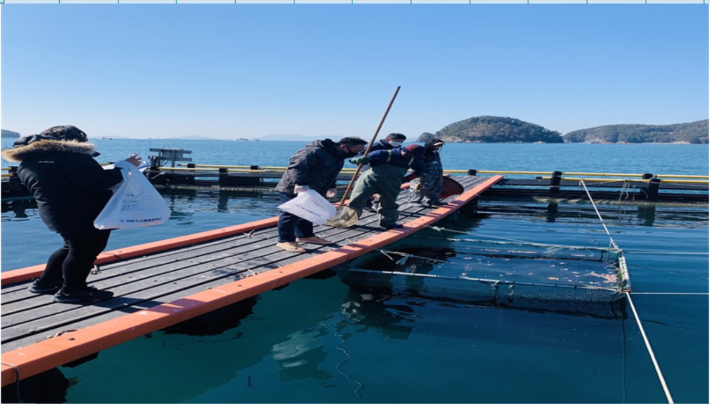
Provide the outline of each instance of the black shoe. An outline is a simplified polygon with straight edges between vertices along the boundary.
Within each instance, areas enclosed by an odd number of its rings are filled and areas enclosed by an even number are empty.
[[[89,303],[98,302],[111,299],[113,296],[113,292],[97,289],[89,286],[88,288],[80,291],[72,292],[66,292],[60,291],[55,294],[52,300],[59,303]]]
[[[395,229],[403,228],[404,226],[401,224],[394,223],[390,224],[383,224],[379,226],[381,227],[388,230]]]
[[[428,205],[433,206],[440,206],[447,205],[447,203],[445,202],[440,201],[436,200],[438,201],[430,201],[429,200]]]
[[[62,286],[40,281],[38,278],[29,286],[27,290],[32,293],[41,294],[53,294],[57,293]]]

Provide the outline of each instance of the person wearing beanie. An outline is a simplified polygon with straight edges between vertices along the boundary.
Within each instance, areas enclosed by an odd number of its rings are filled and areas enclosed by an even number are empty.
[[[440,156],[440,151],[444,144],[442,140],[434,138],[426,141],[424,147],[424,165],[423,174],[419,180],[413,181],[410,187],[410,198],[412,203],[427,206],[440,206],[445,204],[440,201],[440,196],[443,189],[443,169]]]
[[[2,155],[7,161],[19,163],[17,174],[20,181],[35,197],[41,219],[51,231],[58,232],[65,244],[50,256],[42,276],[33,282],[28,289],[31,293],[54,294],[53,301],[61,303],[91,303],[109,299],[113,296],[112,292],[89,287],[86,281],[97,257],[107,245],[110,230],[97,230],[92,223],[112,196],[111,188],[124,180],[119,168],[104,170],[93,157],[98,154],[85,133],[75,126],[66,125],[52,127],[38,134],[19,138],[11,148],[2,151]],[[135,154],[125,160],[137,166],[141,159]]]
[[[376,151],[364,157],[359,157],[349,161],[354,164],[370,164],[372,168],[360,176],[357,180],[348,206],[356,211],[360,218],[368,200],[376,193],[380,195],[380,205],[378,211],[379,225],[386,229],[399,228],[403,226],[396,223],[398,216],[398,205],[396,201],[403,179],[411,180],[420,176],[423,169],[424,148],[419,145],[410,145],[403,148]],[[405,175],[410,168],[415,172],[405,177]]]
[[[406,135],[399,133],[389,133],[385,138],[385,139],[374,142],[372,144],[369,151],[371,153],[375,151],[382,150],[388,150],[396,148],[401,147],[403,143],[406,139]],[[364,209],[371,212],[376,212],[372,205],[373,201],[372,198],[367,200]],[[363,164],[360,172],[363,173],[367,171],[371,168],[369,164]],[[365,151],[358,153],[358,157],[362,156]],[[375,193],[374,197],[377,198],[380,196]]]

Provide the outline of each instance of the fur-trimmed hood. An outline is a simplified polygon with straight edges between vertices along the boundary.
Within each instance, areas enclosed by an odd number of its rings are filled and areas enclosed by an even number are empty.
[[[20,138],[12,148],[2,150],[2,157],[9,162],[19,162],[49,153],[64,152],[86,154],[92,156],[96,156],[95,147],[92,143],[69,140],[70,141],[61,140],[45,139],[23,143],[21,141],[25,138]]]

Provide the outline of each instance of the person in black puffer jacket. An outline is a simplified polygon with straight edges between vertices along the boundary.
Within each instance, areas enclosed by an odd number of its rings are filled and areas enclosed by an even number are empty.
[[[2,151],[2,155],[7,161],[20,163],[16,173],[21,182],[35,197],[41,218],[50,230],[59,233],[64,240],[64,245],[52,254],[41,277],[27,289],[32,293],[54,294],[53,301],[63,303],[87,303],[105,300],[112,297],[114,293],[89,287],[86,281],[97,257],[107,245],[110,230],[97,230],[92,223],[112,196],[111,188],[121,182],[123,178],[119,168],[104,170],[93,157],[97,156],[94,145],[87,142],[87,135],[76,127],[67,125],[49,128],[38,135],[25,136],[17,140],[12,147]],[[140,164],[140,158],[134,155],[125,160],[136,166]]]
[[[326,197],[336,197],[336,179],[344,164],[344,160],[355,156],[365,147],[366,141],[356,137],[346,137],[336,143],[329,139],[310,143],[291,157],[289,165],[276,187],[282,204],[296,197],[299,192],[304,192],[311,189]],[[277,246],[287,251],[304,252],[306,251],[297,244],[301,242],[326,245],[332,242],[315,236],[313,232],[313,223],[286,212],[282,212],[279,217],[278,224],[279,237]]]

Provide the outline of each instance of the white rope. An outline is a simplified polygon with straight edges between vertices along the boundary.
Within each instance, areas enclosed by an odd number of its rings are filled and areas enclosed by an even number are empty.
[[[633,292],[630,294],[639,295],[698,295],[707,296],[710,294],[707,292]]]
[[[430,228],[439,232],[444,231],[461,234],[475,236],[479,236],[488,238],[492,238],[510,241],[521,243],[530,244],[534,245],[539,243],[535,243],[523,240],[509,238],[496,236],[484,235],[477,234],[469,232],[462,231],[445,228],[441,227],[433,226],[427,226]]]
[[[389,255],[383,250],[377,250],[384,255],[392,261],[395,262],[395,259],[393,258]]]
[[[661,384],[669,404],[674,402],[671,395],[657,361],[640,319],[634,305],[628,290],[625,294],[632,310],[642,336]],[[600,220],[602,225],[610,240],[611,245],[620,251],[620,249],[613,239],[597,207],[583,180],[579,180],[588,196],[591,203]]]
[[[590,250],[608,252],[618,252],[618,250],[606,247],[589,247],[583,246],[561,245],[526,242],[502,242],[483,239],[454,238],[446,238],[447,241],[460,242],[465,242],[486,243],[494,245],[518,245],[536,247],[543,247],[556,250],[562,249],[573,250]]]
[[[429,261],[434,261],[440,263],[451,263],[448,261],[438,260],[438,259],[405,253],[394,251],[382,250],[378,250],[385,255],[392,254],[401,256],[405,257],[395,262],[399,265],[405,265],[406,261],[410,258],[417,258]],[[395,260],[390,257],[390,259]]]
[[[632,309],[633,313],[646,346],[649,353],[652,361],[665,394],[669,404],[674,402],[671,395],[661,371],[654,354],[641,322],[629,293],[626,291],[626,295]]]
[[[651,251],[635,250],[637,251],[631,250],[626,250],[625,253],[642,254],[648,254],[671,255],[709,255],[709,253],[707,252],[686,252],[664,251]]]
[[[565,248],[572,248],[593,249],[596,247],[582,247],[557,245],[537,243],[529,241],[517,239],[474,233],[433,226],[427,226],[439,232],[444,231],[460,234],[483,237],[480,239],[460,239],[446,238],[450,241],[463,241],[486,242],[494,242],[489,240],[485,240],[490,238],[497,239],[534,246],[545,246]],[[599,247],[598,249],[608,250],[608,247]]]
[[[611,245],[618,250],[619,250],[619,248],[611,236],[611,235],[594,201],[583,180],[580,179],[580,183],[584,188],[594,209],[598,216],[605,231],[609,237]]]

